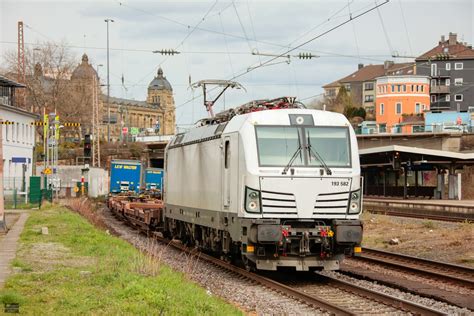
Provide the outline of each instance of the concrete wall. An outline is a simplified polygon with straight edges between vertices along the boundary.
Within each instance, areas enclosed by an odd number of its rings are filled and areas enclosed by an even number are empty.
[[[89,183],[89,197],[96,197],[108,194],[109,188],[109,175],[107,170],[100,168],[93,168],[95,167],[89,169],[89,170],[85,176],[85,181]],[[70,189],[73,195],[75,194],[73,190],[76,185],[76,182],[80,182],[82,173],[83,166],[59,166],[59,171],[58,171],[60,182],[61,189],[60,196],[66,196],[66,188]],[[37,168],[37,174],[40,175],[43,169],[43,165]]]

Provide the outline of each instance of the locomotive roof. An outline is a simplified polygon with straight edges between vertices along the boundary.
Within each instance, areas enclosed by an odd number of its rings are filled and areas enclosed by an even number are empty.
[[[301,114],[312,115],[315,126],[349,126],[350,124],[344,115],[334,112],[309,109],[293,108],[289,109],[266,110],[237,115],[231,118],[230,121],[217,124],[200,126],[192,128],[186,132],[178,134],[170,143],[172,147],[186,144],[190,144],[218,138],[225,134],[239,131],[245,124],[258,125],[272,125],[291,126],[289,114]]]

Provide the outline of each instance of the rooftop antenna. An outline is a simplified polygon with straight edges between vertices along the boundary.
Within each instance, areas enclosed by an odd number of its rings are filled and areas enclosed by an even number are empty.
[[[240,89],[247,90],[239,83],[234,81],[226,80],[219,80],[208,79],[202,80],[191,84],[191,88],[197,88],[202,87],[203,91],[204,105],[210,117],[214,117],[213,108],[215,103],[223,94],[228,88]],[[207,97],[208,97],[207,92],[208,92],[207,87],[208,85],[212,85],[216,87],[221,89],[220,93],[212,100],[208,100]]]

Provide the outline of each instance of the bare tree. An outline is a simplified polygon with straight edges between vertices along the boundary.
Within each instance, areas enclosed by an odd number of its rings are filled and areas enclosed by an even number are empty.
[[[67,111],[70,106],[69,78],[75,66],[74,61],[75,57],[66,47],[65,43],[58,44],[49,42],[39,43],[32,48],[28,47],[25,51],[26,81],[24,84],[27,86],[25,109],[38,114],[48,113],[54,111],[62,112]],[[6,61],[7,76],[15,80],[17,76],[17,54],[14,50],[6,53],[4,57]]]

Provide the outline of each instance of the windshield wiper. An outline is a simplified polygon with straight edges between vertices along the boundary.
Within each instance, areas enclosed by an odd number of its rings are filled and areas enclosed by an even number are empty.
[[[322,163],[321,164],[325,170],[327,175],[332,175],[332,172],[318,152],[313,150],[310,140],[309,132],[308,130],[307,139],[307,146],[309,154],[310,160],[312,155],[318,160]]]
[[[283,170],[282,175],[286,175],[289,169],[292,165],[296,159],[299,154],[300,154],[302,150],[301,141],[300,143],[300,139],[298,136],[298,141],[299,145],[297,149],[293,155],[288,163]]]

